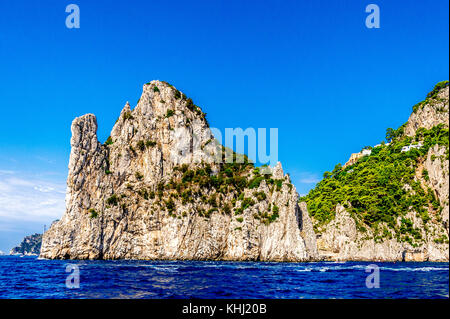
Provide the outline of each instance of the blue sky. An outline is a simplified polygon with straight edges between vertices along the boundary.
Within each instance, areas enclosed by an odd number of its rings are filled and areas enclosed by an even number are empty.
[[[62,0],[28,1],[0,1],[0,94],[3,110],[0,120],[0,250],[7,251],[26,234],[42,231],[42,226],[63,215],[65,182],[70,148],[70,124],[74,117],[93,112],[98,118],[100,140],[105,141],[126,100],[134,106],[140,96],[143,84],[154,79],[167,80],[195,100],[205,111],[211,126],[221,129],[228,127],[279,128],[279,158],[301,194],[306,193],[321,177],[324,171],[332,169],[336,163],[344,163],[350,155],[365,146],[379,143],[384,137],[386,127],[397,127],[406,121],[413,105],[422,99],[435,83],[449,78],[448,0],[420,1],[233,1],[108,1]],[[74,2],[81,8],[81,29],[67,29],[65,7]],[[366,6],[374,2],[380,7],[381,29],[365,28]]]

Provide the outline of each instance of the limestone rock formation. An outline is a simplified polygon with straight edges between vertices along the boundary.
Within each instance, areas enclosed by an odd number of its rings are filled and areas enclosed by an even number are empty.
[[[181,92],[166,82],[153,81],[144,85],[142,96],[133,111],[127,102],[104,145],[98,141],[96,117],[90,113],[75,119],[72,124],[71,150],[67,183],[66,211],[61,220],[53,224],[44,235],[41,253],[41,258],[62,259],[176,259],[221,260],[306,261],[317,257],[311,223],[306,210],[301,211],[297,203],[298,195],[288,176],[284,174],[280,162],[270,175],[263,175],[246,158],[223,147],[214,139],[203,111]],[[217,161],[228,157],[234,158],[234,163]]]
[[[342,169],[336,168],[328,186],[321,186],[304,199],[312,205],[310,211],[312,220],[316,230],[319,259],[332,260],[397,261],[449,261],[449,151],[448,138],[449,116],[449,90],[448,81],[439,83],[428,95],[426,100],[414,106],[413,112],[406,123],[393,134],[394,141],[391,145],[379,144],[365,155],[348,162]],[[387,214],[368,226],[367,222],[377,218],[382,212],[371,206],[361,209],[364,197],[374,202],[388,200],[399,208],[403,202],[404,209],[391,218]],[[411,176],[399,176],[400,183],[404,183],[403,189],[397,190],[396,196],[386,197],[395,185],[382,180],[386,176],[400,175],[394,171],[404,164]],[[341,200],[335,207],[325,211],[330,220],[322,223],[324,211],[320,208],[330,204],[329,198],[334,195],[328,192],[333,186],[333,192],[349,200]],[[364,181],[372,180],[361,188],[351,180],[355,173],[361,173]],[[424,147],[405,152],[402,146],[411,143],[423,143]],[[370,161],[370,157],[383,153],[377,160]],[[378,189],[372,193],[363,187]],[[301,203],[302,210],[306,210],[306,203]],[[368,165],[378,165],[374,171]],[[359,205],[359,209],[352,208],[352,204]],[[368,218],[372,210],[377,213]],[[362,168],[363,163],[370,163]],[[358,193],[357,197],[352,195]]]
[[[356,221],[342,205],[336,207],[336,218],[328,224],[323,231],[317,235],[317,245],[320,258],[324,260],[345,261],[353,260],[356,261],[436,261],[443,262],[448,261],[448,244],[435,242],[433,232],[437,232],[444,233],[443,228],[435,224],[429,224],[430,232],[423,231],[423,223],[412,211],[406,215],[413,220],[413,227],[421,230],[422,236],[426,239],[421,246],[416,247],[406,242],[399,241],[391,235],[384,238],[376,238],[374,231],[369,228],[365,232],[358,231]]]
[[[448,81],[446,86],[442,85],[442,88],[438,87],[436,91],[429,94],[426,100],[417,104],[414,108],[413,112],[410,116],[405,127],[405,134],[408,136],[415,136],[417,129],[422,127],[426,129],[430,129],[433,127],[442,123],[448,127],[449,125],[449,92]]]
[[[144,85],[142,96],[133,110],[127,102],[104,145],[98,141],[96,117],[90,113],[75,119],[72,124],[71,150],[67,183],[66,210],[60,221],[55,222],[43,236],[41,258],[64,259],[160,259],[298,261],[325,260],[410,261],[448,261],[449,243],[448,82],[438,84],[425,101],[417,104],[407,123],[394,133],[396,140],[389,145],[383,143],[366,152],[361,152],[343,167],[338,165],[327,177],[332,183],[304,198],[308,203],[298,201],[297,191],[279,162],[274,168],[263,167],[271,174],[262,174],[263,169],[255,167],[246,157],[222,146],[215,140],[203,111],[181,92],[166,82],[153,81]],[[333,179],[338,174],[361,174],[363,183],[369,180],[357,169],[361,163],[369,163],[379,153],[385,154],[373,162],[377,169],[365,166],[362,171],[372,174],[367,189]],[[402,146],[424,141],[426,149],[414,149],[403,154]],[[379,208],[392,206],[396,209],[388,213]],[[386,176],[397,177],[395,185]],[[381,205],[388,195],[389,205]],[[366,205],[372,201],[378,207]],[[376,196],[369,189],[377,189]],[[395,187],[394,195],[388,194]]]

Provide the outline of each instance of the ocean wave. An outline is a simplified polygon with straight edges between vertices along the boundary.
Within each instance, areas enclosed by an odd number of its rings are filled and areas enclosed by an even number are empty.
[[[443,267],[435,267],[431,266],[419,267],[416,268],[412,267],[395,267],[379,266],[380,271],[408,272],[419,272],[442,271],[449,271],[449,268]],[[331,266],[323,266],[311,269],[305,270],[307,269],[297,269],[297,271],[317,271],[321,272],[336,271],[346,271],[359,270],[363,270],[367,269],[368,265],[341,265]]]
[[[437,267],[421,267],[417,268],[405,267],[396,268],[386,267],[380,267],[381,270],[398,271],[414,272],[417,271],[425,272],[432,271],[449,271],[449,268]]]
[[[297,272],[310,272],[313,270],[310,268],[306,268],[302,269],[296,269]]]

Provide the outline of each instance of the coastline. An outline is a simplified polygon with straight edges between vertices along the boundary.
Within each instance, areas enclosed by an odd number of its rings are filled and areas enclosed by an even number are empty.
[[[361,262],[391,263],[449,263],[449,261],[435,260],[402,260],[394,259],[390,260],[370,259],[357,259],[335,260],[323,258],[323,259],[308,260],[304,261],[280,260],[262,260],[240,259],[172,259],[168,258],[152,259],[139,259],[135,258],[131,259],[124,258],[108,259],[91,259],[87,258],[83,259],[77,258],[50,258],[42,257],[38,256],[38,260],[63,260],[86,261],[155,261],[193,261],[216,262],[236,262],[234,263],[242,262],[265,263],[279,263],[294,264],[321,263],[325,262],[334,263]],[[36,256],[38,255],[25,255],[28,256]]]

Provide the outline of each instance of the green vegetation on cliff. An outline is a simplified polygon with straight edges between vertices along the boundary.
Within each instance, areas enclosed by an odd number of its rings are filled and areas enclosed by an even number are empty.
[[[42,240],[42,234],[36,234],[38,233],[29,236],[26,236],[23,240],[18,246],[11,249],[10,254],[22,254],[27,255],[31,254],[38,255],[40,252]]]
[[[391,232],[387,230],[385,225],[393,231],[398,240],[413,243],[422,240],[420,232],[413,228],[411,219],[406,218],[406,214],[410,211],[414,211],[419,215],[425,225],[432,218],[431,213],[437,217],[442,209],[432,190],[420,181],[428,179],[428,171],[422,170],[419,180],[416,174],[419,166],[424,160],[429,149],[436,144],[447,147],[446,160],[448,160],[449,130],[442,123],[428,130],[419,127],[414,138],[404,135],[404,124],[397,130],[387,129],[386,138],[389,144],[384,143],[371,149],[371,154],[359,158],[357,162],[344,168],[340,164],[336,165],[332,172],[325,172],[323,180],[306,196],[299,199],[307,203],[309,213],[316,221],[316,230],[334,219],[337,205],[342,203],[355,220],[359,231],[365,232],[368,227],[385,237],[389,237]],[[407,151],[401,149],[411,144],[420,146],[422,142],[422,147],[412,148]],[[429,93],[430,98],[437,98],[436,89]],[[442,82],[436,86],[449,85]],[[396,222],[400,218],[401,224]],[[384,227],[379,227],[382,222]]]
[[[426,98],[425,100],[420,102],[413,106],[413,112],[415,113],[426,104],[432,102],[432,101],[437,99],[437,96],[440,90],[444,89],[444,88],[449,86],[449,81],[442,81],[438,83],[437,83],[432,91],[428,93]]]
[[[246,155],[238,154],[228,148],[217,146],[222,148],[222,159],[221,164],[216,166],[205,163],[200,163],[194,167],[187,164],[179,165],[173,168],[174,173],[167,182],[161,182],[156,186],[148,188],[140,184],[138,190],[130,184],[127,185],[127,193],[137,192],[143,200],[159,198],[153,209],[167,211],[171,217],[180,219],[187,216],[186,212],[176,212],[176,203],[181,201],[182,205],[189,205],[192,211],[205,218],[210,218],[212,213],[215,212],[236,217],[237,222],[243,218],[239,216],[243,214],[245,210],[263,201],[271,201],[266,193],[256,190],[264,180],[269,188],[270,193],[281,190],[284,179],[273,179],[271,174],[263,174],[262,168],[266,169],[265,165],[256,168]],[[262,223],[269,224],[277,220],[279,216],[279,208],[274,205],[272,210],[269,202],[268,211],[257,211],[253,216]],[[106,205],[113,206],[126,205],[124,200],[129,194],[118,196],[114,194],[106,200]],[[244,197],[244,192],[249,189],[254,189],[251,197]],[[142,173],[136,172],[136,181],[142,181],[143,177]],[[292,184],[286,183],[290,191],[292,190]]]

